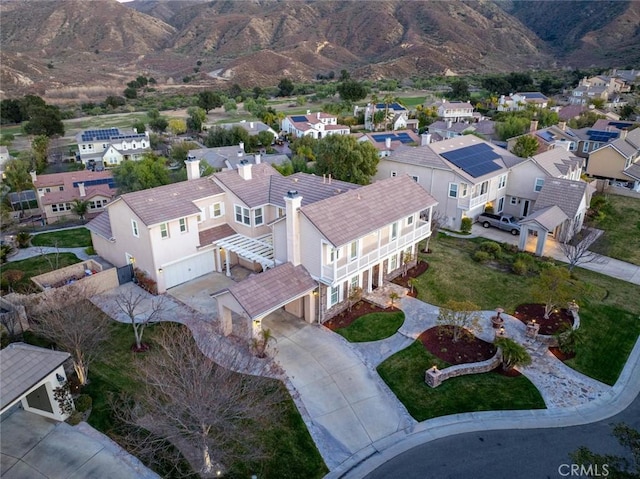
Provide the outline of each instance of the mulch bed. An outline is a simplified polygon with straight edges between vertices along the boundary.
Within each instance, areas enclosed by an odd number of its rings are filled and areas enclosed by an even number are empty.
[[[418,277],[428,270],[429,266],[427,262],[422,261],[418,261],[416,265],[408,270],[405,276],[399,276],[392,280],[393,283],[404,287],[410,290],[412,290],[408,283],[409,279]],[[413,292],[408,293],[409,296],[416,297],[417,295],[417,291],[414,285]]]
[[[576,353],[565,353],[561,351],[558,347],[548,347],[549,351],[558,359],[564,362],[565,361],[574,358],[576,355]]]
[[[467,363],[483,361],[491,358],[496,352],[496,347],[492,344],[484,341],[474,336],[468,334],[454,342],[451,333],[453,326],[440,326],[438,327],[433,327],[423,332],[418,338],[429,352],[441,359],[453,365]]]
[[[366,301],[362,300],[355,304],[354,304],[350,311],[347,309],[322,324],[333,331],[342,328],[347,327],[358,318],[367,314],[381,312],[392,312],[397,310],[397,308],[382,308]]]
[[[540,325],[539,334],[548,335],[552,335],[565,328],[573,326],[573,315],[566,309],[561,309],[551,313],[548,319],[544,318],[544,304],[524,304],[517,307],[514,316],[522,322],[526,324],[534,319]]]

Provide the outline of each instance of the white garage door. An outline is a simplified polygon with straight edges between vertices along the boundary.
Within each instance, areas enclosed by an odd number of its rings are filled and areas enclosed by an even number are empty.
[[[165,287],[168,288],[181,284],[195,278],[214,271],[214,255],[212,251],[208,251],[193,256],[176,263],[163,267],[163,273],[165,277]]]

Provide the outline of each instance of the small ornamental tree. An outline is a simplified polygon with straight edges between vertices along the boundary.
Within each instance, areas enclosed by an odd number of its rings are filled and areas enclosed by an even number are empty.
[[[535,137],[531,135],[525,135],[518,137],[513,148],[512,153],[519,157],[524,158],[530,157],[536,153],[538,149],[539,145]]]
[[[552,311],[559,305],[563,305],[569,302],[575,294],[575,284],[571,281],[568,269],[556,266],[549,266],[541,271],[538,277],[532,286],[532,295],[536,301],[544,304],[544,318],[548,319]]]
[[[159,320],[162,312],[165,306],[165,296],[155,296],[151,298],[140,290],[130,289],[125,292],[119,294],[115,299],[115,305],[117,312],[123,313],[131,324],[134,332],[136,352],[148,350],[148,347],[142,342],[144,331],[146,326]]]
[[[457,342],[464,334],[466,330],[474,329],[479,332],[482,329],[479,323],[481,317],[478,313],[479,307],[475,304],[469,301],[461,301],[449,300],[444,307],[441,307],[438,315],[437,322],[438,326],[451,326],[452,336],[453,342]],[[441,328],[442,331],[450,331],[445,328]]]

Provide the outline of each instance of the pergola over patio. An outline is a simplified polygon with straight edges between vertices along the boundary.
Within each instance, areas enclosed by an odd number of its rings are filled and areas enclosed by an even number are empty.
[[[264,235],[256,238],[252,238],[241,234],[236,234],[213,242],[216,247],[223,248],[227,251],[260,264],[265,271],[276,266],[274,257],[273,242],[271,234]],[[230,262],[229,255],[226,253],[225,258],[226,275],[230,277]]]

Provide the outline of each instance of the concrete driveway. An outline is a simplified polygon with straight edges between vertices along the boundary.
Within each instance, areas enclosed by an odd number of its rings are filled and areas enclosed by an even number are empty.
[[[317,445],[328,467],[332,469],[357,452],[369,447],[377,441],[405,428],[414,422],[403,407],[378,376],[367,368],[363,362],[343,338],[322,327],[309,324],[281,310],[268,316],[263,322],[264,327],[271,329],[278,341],[273,344],[276,360],[284,370],[297,392],[312,423],[310,427],[320,429],[313,434]]]
[[[17,408],[15,412],[4,414],[0,426],[1,437],[0,442],[0,474],[3,479],[61,479],[65,478],[81,479],[85,478],[100,479],[156,479],[160,477],[147,468],[108,438],[84,423],[75,426],[50,420]]]

